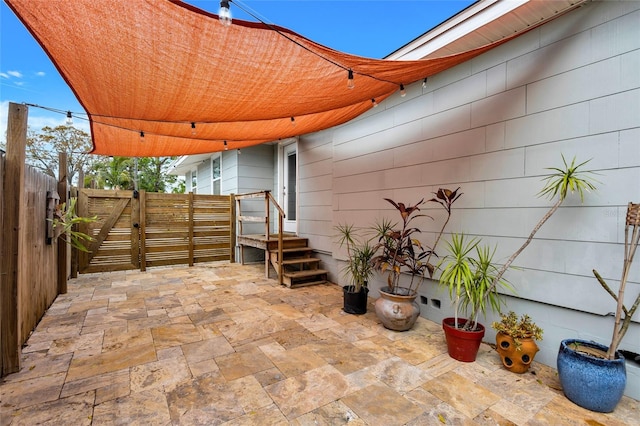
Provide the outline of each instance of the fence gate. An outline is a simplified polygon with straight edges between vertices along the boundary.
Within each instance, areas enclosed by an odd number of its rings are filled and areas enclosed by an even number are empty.
[[[231,242],[235,240],[235,229],[233,217],[234,196],[150,193],[133,191],[80,189],[78,195],[78,216],[97,217],[97,221],[80,226],[80,230],[92,236],[95,240],[88,244],[88,252],[78,252],[78,269],[80,273],[86,273],[138,269],[143,271],[150,266],[156,266],[225,260],[233,260],[234,252]]]

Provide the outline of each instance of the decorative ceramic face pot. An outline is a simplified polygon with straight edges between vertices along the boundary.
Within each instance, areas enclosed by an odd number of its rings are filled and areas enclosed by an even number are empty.
[[[501,332],[496,335],[496,349],[501,358],[503,364],[506,369],[515,373],[524,373],[529,369],[530,365],[539,349],[534,339],[528,338],[520,339],[520,346],[516,345],[512,337]]]

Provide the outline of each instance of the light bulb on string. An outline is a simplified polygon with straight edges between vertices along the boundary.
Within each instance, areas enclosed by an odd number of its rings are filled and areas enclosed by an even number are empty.
[[[354,75],[352,70],[350,68],[348,71],[348,78],[347,87],[348,89],[352,89],[355,87],[354,80]]]
[[[140,141],[141,143],[145,142],[145,135],[143,131],[140,131]]]
[[[406,96],[406,92],[405,88],[403,84],[400,84],[400,95],[401,97],[405,97]]]
[[[227,151],[228,149],[228,145],[226,140],[224,140],[224,150]]]
[[[71,111],[67,111],[66,116],[66,125],[70,126],[73,125],[73,119]]]
[[[196,127],[195,122],[191,122],[191,135],[194,136],[196,135]]]
[[[219,15],[219,21],[225,26],[230,26],[232,22],[232,18],[230,10],[229,0],[224,0],[220,1],[220,7],[218,15]]]
[[[427,84],[427,78],[424,78],[422,85],[422,88],[426,88]]]
[[[296,123],[295,121],[295,117],[292,116],[290,120],[291,120],[291,125],[295,127]]]
[[[375,108],[378,106],[377,100],[376,102],[375,98],[372,98],[371,101],[374,109]]]

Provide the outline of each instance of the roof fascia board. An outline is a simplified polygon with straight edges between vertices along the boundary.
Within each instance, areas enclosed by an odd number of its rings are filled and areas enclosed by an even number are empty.
[[[384,59],[401,60],[414,60],[421,59],[433,52],[455,41],[529,2],[531,0],[481,0],[467,8],[450,19],[444,22],[408,44],[389,55]]]

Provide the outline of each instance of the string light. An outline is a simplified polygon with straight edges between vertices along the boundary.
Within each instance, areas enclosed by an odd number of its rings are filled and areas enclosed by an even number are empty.
[[[71,111],[67,111],[66,116],[66,125],[71,126],[73,123],[73,119]]]
[[[375,108],[379,105],[378,104],[375,99],[376,98],[372,98],[371,101],[374,109]]]
[[[145,142],[145,138],[144,140],[145,135],[143,131],[140,131],[140,142],[143,142],[141,143]]]
[[[406,92],[405,88],[403,84],[400,84],[400,95],[401,97],[405,97],[406,96]]]
[[[230,26],[232,22],[232,18],[230,10],[229,0],[222,0],[220,2],[219,17],[219,21],[225,26]]]
[[[191,122],[191,135],[194,136],[196,135],[196,127],[195,122]]]
[[[291,120],[291,125],[294,126],[296,125],[295,119],[296,118],[292,116],[290,120]]]
[[[427,84],[427,78],[424,78],[422,85],[422,88],[426,88]]]
[[[224,150],[227,151],[228,149],[227,141],[225,139],[224,144]]]
[[[352,89],[355,87],[354,80],[354,75],[352,70],[350,68],[348,71],[348,78],[347,87],[348,89]]]

